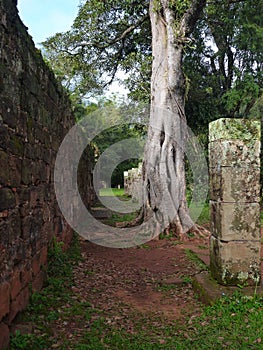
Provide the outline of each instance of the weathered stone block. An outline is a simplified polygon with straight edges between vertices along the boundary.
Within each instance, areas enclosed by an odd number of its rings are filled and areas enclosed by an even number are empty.
[[[40,264],[41,266],[45,266],[47,264],[48,256],[48,251],[47,246],[45,246],[41,249],[40,254]]]
[[[9,241],[8,228],[8,224],[6,220],[4,221],[5,220],[1,221],[0,222],[0,246],[8,247]]]
[[[21,278],[22,288],[23,288],[28,285],[29,285],[29,284],[32,280],[32,273],[31,266],[26,265],[22,271],[21,274]]]
[[[9,344],[10,337],[9,334],[9,326],[4,323],[0,323],[0,349],[7,349]]]
[[[38,253],[33,257],[32,262],[32,268],[33,276],[35,276],[40,272],[41,266],[40,257],[40,253]]]
[[[8,130],[4,125],[0,125],[0,147],[5,150],[8,148],[10,141],[10,136]]]
[[[10,304],[10,284],[6,282],[5,282],[1,284],[0,285],[0,321],[2,320],[4,316],[8,314],[10,309],[9,310]]]
[[[25,145],[24,155],[26,158],[33,159],[33,160],[37,159],[37,148],[35,144],[27,143]]]
[[[243,140],[244,144],[249,144],[256,140],[260,140],[260,135],[261,131],[260,126],[260,121],[248,119],[221,118],[217,120],[210,123],[209,126],[209,143],[218,140]]]
[[[210,239],[210,266],[212,277],[216,279],[220,283],[226,285],[257,285],[260,281],[260,252],[261,246],[260,241],[238,241],[224,242],[212,236]]]
[[[15,270],[14,272],[13,270],[12,276],[10,282],[10,288],[11,296],[11,300],[14,300],[20,292],[22,288],[21,277],[20,279],[21,273],[21,271],[19,270]]]
[[[17,191],[17,192],[19,199],[20,205],[21,203],[25,203],[29,202],[30,196],[30,189],[27,187],[19,187]]]
[[[55,234],[56,235],[60,234],[61,233],[62,233],[63,228],[62,224],[62,220],[61,217],[55,217],[53,223],[54,221],[54,227],[53,231]]]
[[[39,186],[41,185],[37,186],[32,186],[30,190],[30,207],[33,208],[37,206],[38,205],[43,202],[44,198],[44,190],[43,186]]]
[[[20,215],[21,219],[25,218],[26,216],[31,215],[31,209],[28,203],[23,203],[25,204],[21,204],[19,208],[20,211]]]
[[[26,121],[27,119],[27,137],[29,144],[33,144],[35,143],[34,136],[34,126],[35,122],[33,118],[28,116],[27,115]]]
[[[241,240],[256,241],[260,240],[260,203],[228,203],[216,202],[210,201],[211,225],[211,234],[216,237],[224,241],[236,241]]]
[[[8,320],[10,324],[15,318],[18,313],[19,312],[25,309],[28,303],[29,299],[29,290],[28,288],[24,288],[19,294],[16,298],[16,299],[11,302],[10,312],[8,316]]]
[[[20,111],[16,114],[17,120],[15,130],[16,134],[22,136],[23,138],[23,144],[26,137],[27,139],[27,123],[26,116],[27,118],[27,113],[23,112],[24,111]]]
[[[32,161],[27,159],[23,159],[22,164],[22,171],[21,178],[22,184],[26,185],[30,185],[28,184],[32,183],[32,171],[33,165]]]
[[[51,152],[50,149],[42,148],[43,155],[42,159],[47,163],[50,163],[51,156]]]
[[[9,161],[9,157],[7,153],[3,151],[0,150],[0,165],[1,171],[0,180],[0,184],[5,185],[8,183],[10,175],[9,167],[8,165]]]
[[[215,201],[234,202],[253,202],[260,203],[260,168],[254,168],[246,167],[248,168],[238,167],[219,167],[215,168],[210,168],[210,196],[211,200]]]
[[[210,250],[211,272],[213,277],[217,279],[219,283],[229,285],[246,284],[254,285],[259,282],[260,276],[260,204],[260,122],[256,121],[239,119],[221,119],[209,124],[209,143],[211,199],[211,241]]]
[[[34,213],[34,215],[28,216],[22,219],[22,238],[28,241],[32,242],[39,239],[41,235],[41,230],[43,223],[43,214],[41,208]]]
[[[40,271],[35,277],[32,282],[32,292],[38,292],[42,289],[44,281],[46,277],[46,275],[44,271]]]
[[[12,101],[12,96],[4,97],[1,102],[2,107],[3,111],[3,119],[4,123],[10,127],[10,128],[15,129],[18,119],[17,115],[18,115],[17,107],[13,100]],[[6,85],[6,80],[5,83]]]
[[[48,132],[44,130],[43,131],[43,126],[36,124],[35,129],[35,138],[42,144],[48,146],[50,145],[50,137]]]
[[[19,264],[24,261],[25,261],[26,258],[28,258],[28,252],[24,243],[21,239],[17,239],[16,241],[13,241],[11,246],[10,247],[9,251],[10,255],[10,259],[12,262],[14,266]]]
[[[45,222],[44,223],[41,230],[41,235],[42,239],[46,241],[50,241],[52,238],[54,234],[53,225],[54,225],[52,220]]]
[[[0,191],[0,211],[7,209],[15,208],[16,204],[15,196],[12,190],[8,188],[1,188]]]
[[[19,209],[15,209],[9,212],[9,216],[7,222],[7,231],[6,233],[8,236],[9,243],[11,243],[21,236],[21,219],[19,213]]]
[[[21,183],[21,173],[22,163],[21,159],[20,159],[16,157],[13,156],[9,157],[9,170],[10,172],[9,179],[8,183],[13,187],[18,187]]]
[[[261,145],[259,140],[255,140],[250,143],[245,143],[241,140],[217,140],[209,143],[209,168],[215,168],[227,166],[233,166],[255,168],[260,168],[260,149]]]
[[[10,138],[9,147],[10,151],[14,154],[18,156],[22,157],[24,153],[24,147],[23,138],[17,135],[11,134]]]

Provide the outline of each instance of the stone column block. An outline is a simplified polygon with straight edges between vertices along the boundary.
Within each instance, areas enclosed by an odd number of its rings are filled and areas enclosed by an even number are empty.
[[[211,201],[210,205],[211,213],[211,234],[215,237],[227,242],[232,241],[248,240],[251,241],[259,241],[261,236],[260,231],[260,203],[238,203],[240,202],[233,203],[215,202]]]
[[[260,253],[261,245],[260,241],[238,241],[224,242],[219,239],[212,236],[210,240],[210,265],[212,276],[217,279],[218,282],[225,285],[236,285],[241,284],[255,285],[259,283],[260,279]]]
[[[237,140],[247,145],[251,143],[254,144],[254,141],[260,140],[260,135],[261,131],[260,122],[256,120],[246,119],[221,118],[215,121],[214,121],[209,124],[209,141],[211,142],[219,140],[226,141],[233,140]]]
[[[211,274],[219,283],[230,285],[244,284],[255,285],[260,282],[260,250],[261,246],[260,239],[260,166],[260,121],[226,118],[222,118],[209,124],[209,148],[210,182],[211,236],[210,254]]]
[[[251,167],[260,167],[260,150],[261,144],[259,140],[251,140],[250,143],[245,143],[241,140],[217,140],[213,141],[210,141],[208,149],[209,151],[209,168],[218,167],[228,166]]]
[[[239,202],[260,203],[260,168],[240,167],[236,167],[224,167],[210,168],[210,198],[212,201],[235,202]]]

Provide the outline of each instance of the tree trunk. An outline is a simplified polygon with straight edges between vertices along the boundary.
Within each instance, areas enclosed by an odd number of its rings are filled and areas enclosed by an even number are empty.
[[[206,1],[194,1],[185,13],[178,19],[178,15],[175,10],[169,7],[169,0],[161,0],[157,6],[157,0],[150,0],[150,14],[152,33],[152,45],[153,59],[151,85],[151,99],[150,120],[144,160],[143,174],[144,188],[144,205],[143,209],[144,221],[154,216],[155,227],[153,228],[155,235],[171,229],[180,237],[195,225],[189,214],[186,199],[186,186],[184,160],[187,137],[187,128],[184,110],[185,100],[185,81],[182,69],[183,48],[187,40],[186,36],[191,32],[198,15]]]

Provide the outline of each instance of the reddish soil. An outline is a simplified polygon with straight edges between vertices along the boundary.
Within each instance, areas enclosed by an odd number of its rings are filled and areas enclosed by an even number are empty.
[[[209,237],[206,238],[195,238],[186,242],[179,242],[175,239],[154,240],[140,247],[122,249],[108,248],[93,244],[84,240],[81,242],[83,261],[79,266],[75,268],[76,287],[75,292],[81,295],[84,299],[92,300],[94,307],[104,310],[122,306],[131,308],[135,311],[158,314],[173,319],[183,319],[199,312],[200,307],[190,282],[192,277],[202,271],[203,267],[193,261],[184,253],[188,249],[197,254],[198,258],[209,266]],[[263,248],[262,250],[262,277],[263,281]]]
[[[83,261],[75,270],[76,286],[73,291],[86,300],[92,300],[94,307],[104,310],[122,306],[145,313],[152,313],[174,319],[178,319],[185,315],[198,312],[199,306],[191,286],[191,277],[200,272],[201,268],[185,255],[185,249],[190,249],[198,253],[207,263],[209,259],[208,244],[208,239],[195,239],[186,243],[179,242],[175,240],[158,240],[152,241],[143,246],[126,249],[116,249],[99,246],[86,241],[81,241]]]
[[[191,325],[192,320],[202,312],[202,306],[197,299],[192,287],[191,278],[202,271],[203,266],[193,261],[186,253],[187,248],[196,253],[199,259],[208,264],[209,260],[208,238],[204,239],[195,239],[185,242],[179,242],[174,239],[155,240],[139,247],[124,249],[108,248],[93,244],[81,239],[82,260],[74,269],[74,276],[75,284],[72,288],[72,300],[76,300],[76,305],[87,302],[93,311],[91,319],[85,319],[85,317],[73,312],[69,303],[59,308],[60,318],[52,323],[52,333],[49,338],[53,343],[52,348],[60,348],[66,339],[71,344],[75,344],[82,339],[83,335],[89,328],[91,324],[103,316],[107,326],[125,330],[129,333],[136,333],[136,320],[151,320],[151,325],[160,327],[168,322]],[[32,323],[20,325],[16,328],[23,332],[30,330],[38,335],[42,330],[35,329]],[[74,349],[70,345],[68,349]]]

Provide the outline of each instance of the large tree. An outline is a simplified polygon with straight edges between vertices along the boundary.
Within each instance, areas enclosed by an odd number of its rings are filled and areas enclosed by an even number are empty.
[[[154,215],[156,219],[156,233],[163,228],[174,229],[179,236],[195,226],[189,214],[186,199],[185,167],[184,163],[187,135],[185,108],[185,79],[182,65],[184,48],[206,2],[205,0],[177,1],[160,0],[160,1],[151,0],[149,11],[151,21],[152,37],[152,53],[153,57],[151,83],[151,99],[150,120],[143,172],[144,188],[146,189],[144,201],[144,217]]]

